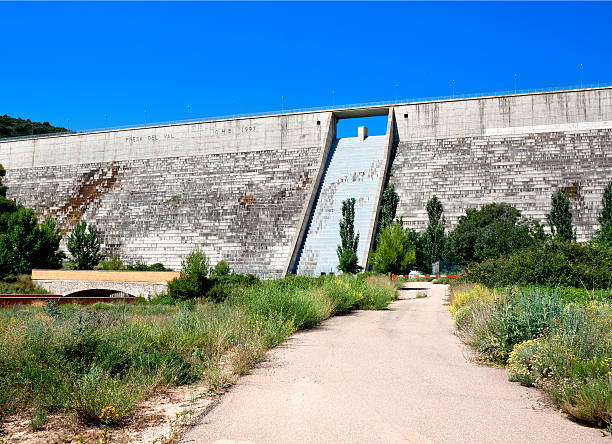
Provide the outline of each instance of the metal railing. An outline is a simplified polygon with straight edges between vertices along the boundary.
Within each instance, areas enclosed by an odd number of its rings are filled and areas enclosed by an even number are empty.
[[[2,138],[1,142],[13,140],[86,133],[157,127],[223,120],[240,119],[252,117],[262,117],[311,112],[373,107],[397,105],[424,102],[430,102],[456,100],[475,98],[553,92],[612,87],[612,82],[604,82],[606,83],[585,84],[562,87],[556,87],[508,90],[479,93],[454,94],[441,96],[421,97],[413,97],[409,98],[338,105],[328,105],[316,107],[299,108],[262,112],[234,114],[168,121],[107,127],[93,128],[82,130]]]

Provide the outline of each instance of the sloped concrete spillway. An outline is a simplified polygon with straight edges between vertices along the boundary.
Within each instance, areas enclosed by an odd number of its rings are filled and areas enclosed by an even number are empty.
[[[377,190],[381,176],[384,175],[384,155],[387,136],[341,138],[334,141],[330,154],[330,160],[321,183],[319,194],[314,209],[312,219],[307,230],[305,242],[297,260],[297,274],[317,276],[323,273],[337,272],[338,260],[336,248],[340,244],[339,223],[342,217],[342,202],[346,199],[355,198],[355,230],[360,236],[357,254],[360,260],[360,265],[365,267],[365,252],[369,245],[369,233],[371,222],[376,216],[379,196]]]

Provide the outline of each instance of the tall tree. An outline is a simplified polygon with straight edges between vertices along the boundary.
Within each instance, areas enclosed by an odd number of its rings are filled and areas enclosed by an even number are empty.
[[[380,232],[389,225],[395,220],[397,208],[399,203],[400,199],[397,193],[393,184],[389,184],[385,189],[382,195],[381,208],[378,230]]]
[[[29,274],[33,268],[59,268],[64,257],[63,253],[59,249],[61,235],[53,220],[48,217],[42,224],[38,224],[35,213],[31,210],[17,204],[11,200],[6,198],[7,187],[1,184],[6,172],[0,164],[0,278],[10,274]]]
[[[359,233],[355,234],[354,229],[355,207],[356,198],[351,198],[343,201],[342,206],[342,219],[339,224],[341,243],[337,248],[337,253],[339,260],[338,269],[346,273],[357,273],[361,268],[358,264],[357,250],[359,239]]]
[[[6,229],[6,222],[9,215],[17,210],[17,205],[11,200],[6,198],[7,191],[7,187],[2,184],[2,178],[6,175],[6,171],[0,163],[0,234]]]
[[[423,249],[423,260],[428,268],[435,262],[443,258],[445,243],[445,219],[443,215],[444,210],[441,202],[435,195],[427,202],[426,206],[429,222],[425,232],[424,232],[422,241]]]
[[[572,224],[572,215],[569,209],[570,204],[569,200],[562,191],[558,191],[551,196],[552,206],[551,210],[547,217],[551,230],[551,232],[556,239],[563,241],[570,241],[575,239],[575,235]]]
[[[100,253],[100,242],[97,230],[93,225],[89,225],[84,221],[80,221],[70,235],[67,241],[67,247],[72,256],[72,259],[75,263],[78,270],[89,270],[94,268],[99,262],[101,258]]]
[[[612,181],[610,181],[605,188],[602,197],[602,208],[598,218],[600,224],[600,228],[597,233],[594,240],[600,243],[608,243],[612,244]]]
[[[0,276],[30,273],[33,268],[60,268],[64,254],[58,250],[61,236],[52,218],[47,218],[40,226],[33,211],[20,206],[17,210],[9,215],[6,219],[5,232],[0,234]]]

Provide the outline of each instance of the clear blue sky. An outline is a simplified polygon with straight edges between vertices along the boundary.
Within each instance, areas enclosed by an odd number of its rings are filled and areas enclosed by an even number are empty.
[[[46,121],[77,130],[171,120],[317,106],[445,95],[451,95],[453,78],[456,94],[484,92],[514,89],[515,73],[519,89],[581,84],[580,63],[584,83],[612,82],[612,3],[160,3],[0,3],[0,114]]]

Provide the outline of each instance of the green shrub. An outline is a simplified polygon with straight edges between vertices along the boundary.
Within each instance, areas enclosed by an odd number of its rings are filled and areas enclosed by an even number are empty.
[[[574,289],[526,288],[509,288],[491,291],[482,286],[461,284],[463,288],[454,287],[451,308],[456,321],[468,343],[474,346],[487,360],[499,363],[507,362],[508,379],[528,386],[534,384],[548,391],[554,400],[563,410],[576,419],[604,427],[612,422],[612,305],[607,301],[584,299],[584,295],[590,293]],[[580,300],[563,305],[562,298]],[[469,310],[470,315],[462,314]]]
[[[115,254],[110,257],[108,261],[100,261],[97,268],[99,268],[103,270],[123,270],[126,268],[125,267],[119,256],[120,255]]]
[[[259,279],[255,276],[251,274],[243,275],[222,275],[212,275],[209,279],[210,287],[206,294],[206,299],[213,302],[222,302],[229,297],[232,293],[251,286],[259,282]]]
[[[205,296],[210,288],[211,283],[208,278],[209,260],[202,250],[196,249],[188,255],[186,259],[182,262],[182,268],[180,276],[167,283],[167,291],[169,296],[178,301],[183,301]]]
[[[72,257],[72,261],[76,264],[76,268],[80,270],[91,270],[99,264],[101,258],[100,254],[101,244],[96,227],[92,225],[88,225],[85,221],[80,221],[75,227],[70,234],[67,240],[66,245]]]
[[[564,242],[575,240],[576,235],[572,223],[572,215],[569,209],[570,205],[569,198],[560,190],[551,195],[551,210],[547,217],[553,237],[558,240]]]
[[[365,297],[357,303],[357,308],[362,309],[369,310],[373,309],[378,310],[385,309],[391,301],[397,299],[397,288],[395,284],[385,277],[377,276],[365,276],[361,275],[356,278],[363,281],[364,288],[363,292]]]
[[[375,251],[370,252],[370,261],[375,272],[386,274],[391,273],[395,274],[408,273],[416,263],[415,247],[412,242],[408,233],[404,231],[398,222],[393,222],[383,228],[378,237]]]
[[[496,287],[514,285],[540,285],[550,287],[571,287],[593,289],[606,289],[612,286],[612,248],[569,242],[550,241],[538,246],[524,249],[504,257],[490,260],[478,264],[474,263],[470,264],[464,278],[469,281],[481,283],[489,287]]]
[[[0,254],[0,278],[8,275],[29,274],[33,268],[60,268],[62,260],[66,256],[59,249],[61,234],[54,221],[48,217],[40,225],[33,210],[18,205],[15,212],[0,214]]]
[[[531,339],[515,345],[509,356],[506,368],[509,380],[519,382],[523,385],[527,386],[531,386],[543,375],[544,371],[541,354],[542,344],[542,339]]]
[[[324,319],[328,317],[328,302],[323,298],[317,296],[316,292],[306,292],[297,287],[289,287],[278,281],[262,281],[259,285],[253,286],[246,292],[240,295],[232,303],[242,305],[247,313],[262,316],[276,315],[292,321],[296,329],[313,327],[317,325]]]
[[[460,217],[457,227],[449,234],[446,246],[445,256],[462,264],[466,264],[473,261],[482,261],[510,254],[518,249],[539,244],[544,238],[543,229],[538,223],[522,218],[519,210],[506,203],[493,203],[484,206],[478,210],[473,208],[466,209],[466,215]]]
[[[4,281],[0,281],[0,294],[49,294],[46,290],[32,282],[30,275],[19,275],[15,277],[11,276],[7,277]]]
[[[505,364],[511,351],[515,345],[527,340],[536,338],[546,333],[553,324],[554,320],[560,318],[563,308],[562,303],[558,293],[541,290],[537,288],[523,289],[514,288],[491,292],[482,286],[475,286],[467,291],[456,293],[450,307],[451,312],[455,316],[462,307],[470,307],[471,317],[471,323],[462,323],[462,330],[468,335],[468,340],[481,354],[484,358],[494,362]]]
[[[460,330],[468,327],[472,325],[473,319],[472,308],[469,306],[462,306],[455,312],[454,319],[457,326]]]
[[[216,264],[211,270],[211,275],[216,276],[226,276],[230,274],[231,270],[229,265],[226,261],[222,260]]]
[[[612,422],[612,305],[593,303],[586,307],[570,304],[564,308],[562,315],[550,334],[535,341],[530,341],[516,346],[510,356],[507,369],[510,379],[529,385],[537,382],[552,394],[554,400],[569,414],[577,419],[603,427]]]
[[[72,399],[75,411],[84,419],[100,423],[100,416],[106,407],[113,407],[117,416],[108,419],[110,423],[118,421],[128,413],[142,395],[143,385],[131,380],[122,380],[111,375],[94,364],[89,371],[74,382]]]

